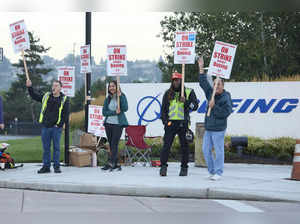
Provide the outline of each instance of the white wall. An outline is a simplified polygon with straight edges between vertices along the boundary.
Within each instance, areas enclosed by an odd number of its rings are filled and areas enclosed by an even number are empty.
[[[233,102],[236,106],[233,113],[229,117],[228,122],[227,135],[244,135],[255,136],[265,138],[279,137],[284,136],[289,137],[300,138],[300,82],[249,82],[235,83],[225,82],[225,89],[231,93]],[[126,115],[130,124],[138,125],[139,121],[144,125],[147,125],[147,136],[162,136],[164,132],[161,120],[157,118],[160,111],[160,106],[164,92],[170,87],[170,83],[148,83],[146,84],[121,84],[122,91],[126,94],[128,101],[129,109]],[[204,103],[205,97],[203,92],[198,83],[186,83],[187,87],[193,88],[200,102],[199,107]],[[191,113],[192,129],[195,130],[195,122],[204,122],[204,110],[199,110]],[[248,108],[242,114],[243,105],[251,101],[253,99]],[[262,105],[272,103],[268,110],[264,111]],[[144,120],[140,121],[141,116]],[[157,100],[153,99],[157,96]],[[149,105],[152,100],[154,102]],[[241,102],[236,101],[241,100]]]

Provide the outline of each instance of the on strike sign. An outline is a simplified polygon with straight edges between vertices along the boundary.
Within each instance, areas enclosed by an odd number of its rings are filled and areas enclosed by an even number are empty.
[[[22,20],[15,23],[11,24],[10,25],[11,39],[12,41],[15,53],[17,53],[23,50],[30,49],[30,42],[28,32],[27,32],[24,20]]]
[[[176,32],[175,45],[174,60],[174,64],[194,64],[195,62],[195,46],[196,32],[192,31],[178,31]]]
[[[89,105],[89,111],[88,128],[88,132],[100,137],[104,137],[105,136],[104,117],[102,114],[102,106],[93,105]]]
[[[127,65],[126,46],[124,45],[108,45],[107,48],[107,75],[110,76],[126,76],[127,74]]]
[[[230,77],[231,72],[235,54],[236,52],[237,45],[234,45],[226,43],[220,41],[216,41],[214,48],[208,71],[208,74],[211,75],[218,76],[222,78],[229,79]]]
[[[74,97],[75,95],[75,67],[71,66],[67,67],[61,66],[62,67],[57,67],[58,73],[58,80],[62,82],[63,87],[62,88],[63,93],[67,96],[70,97]]]
[[[81,68],[80,73],[91,73],[91,69],[90,56],[90,45],[84,45],[86,46],[81,46],[80,51]]]

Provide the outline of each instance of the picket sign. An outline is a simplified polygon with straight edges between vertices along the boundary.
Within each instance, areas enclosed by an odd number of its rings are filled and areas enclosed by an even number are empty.
[[[214,86],[213,93],[211,99],[214,99],[216,91],[217,86],[220,80],[220,78],[229,79],[230,79],[231,72],[237,47],[237,45],[235,45],[219,41],[216,41],[210,63],[208,71],[208,75],[215,76],[217,77]],[[211,108],[209,106],[208,110],[207,115],[209,118],[211,112]]]
[[[85,45],[80,47],[80,73],[91,73],[91,69],[90,56],[90,45]]]
[[[194,64],[195,62],[195,46],[196,32],[192,31],[178,31],[177,30],[175,39],[174,64],[182,64],[182,72],[181,93],[181,97],[184,97],[184,90],[185,70],[185,64]]]
[[[58,76],[58,80],[61,81],[62,85],[62,91],[66,96],[70,97],[74,97],[75,95],[75,67],[73,66],[59,66],[58,68],[57,66]]]
[[[107,75],[110,76],[116,76],[117,82],[117,93],[119,92],[120,88],[120,76],[127,76],[127,52],[126,45],[108,45],[107,48]],[[118,109],[120,109],[120,99],[118,93],[117,95],[117,99]]]
[[[10,34],[13,46],[15,53],[21,52],[23,60],[25,72],[27,80],[30,80],[29,76],[26,62],[25,58],[24,53],[25,50],[30,49],[30,41],[29,37],[24,20],[20,20],[22,21],[19,21],[9,25],[10,27]]]
[[[101,106],[93,105],[89,105],[89,112],[88,117],[89,115],[88,124],[88,132],[100,137],[104,137],[106,136],[105,132],[104,121],[104,117],[102,113],[103,107]]]

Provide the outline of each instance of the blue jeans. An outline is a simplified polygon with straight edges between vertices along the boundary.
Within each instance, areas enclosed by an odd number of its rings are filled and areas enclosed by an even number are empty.
[[[221,175],[223,174],[224,162],[224,143],[225,131],[227,130],[221,131],[208,131],[206,130],[204,134],[203,143],[202,147],[205,160],[208,168],[208,172],[213,175],[216,174]],[[216,154],[216,158],[213,158],[212,150],[213,146]]]
[[[49,168],[50,168],[51,164],[51,141],[53,141],[53,155],[54,167],[57,168],[60,166],[60,139],[62,131],[62,128],[55,127],[49,128],[43,127],[42,130],[41,139],[42,137],[43,151],[43,166]]]

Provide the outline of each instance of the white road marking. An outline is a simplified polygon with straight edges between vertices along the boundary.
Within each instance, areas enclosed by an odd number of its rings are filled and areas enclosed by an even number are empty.
[[[264,211],[254,207],[246,204],[239,201],[231,200],[213,200],[216,202],[225,206],[233,209],[239,212],[250,213],[260,213],[264,212]]]

